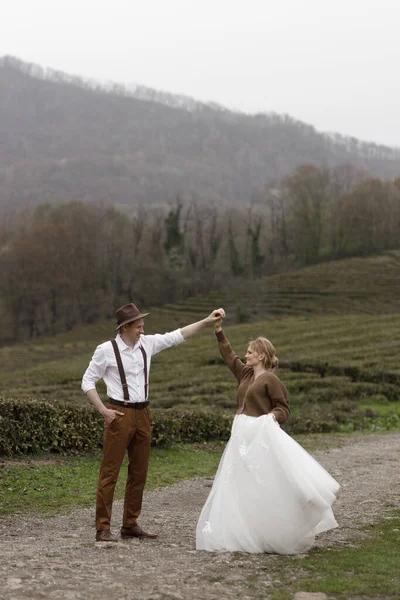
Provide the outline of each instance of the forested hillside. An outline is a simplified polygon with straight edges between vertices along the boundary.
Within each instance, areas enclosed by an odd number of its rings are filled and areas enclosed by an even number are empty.
[[[248,115],[139,87],[132,92],[117,85],[104,89],[99,85],[25,63],[11,57],[4,57],[0,63],[0,211],[6,212],[47,202],[58,203],[76,200],[108,204],[126,209],[141,203],[164,205],[179,195],[185,200],[234,204],[246,202],[269,181],[290,173],[298,165],[306,163],[327,167],[349,164],[364,172],[385,178],[394,178],[400,174],[400,150],[337,135],[323,135],[313,128],[286,115],[268,114]]]
[[[166,210],[143,208],[132,217],[112,208],[99,207],[77,202],[58,206],[42,205],[30,217],[24,216],[14,222],[5,220],[0,232],[0,344],[29,339],[70,329],[79,324],[91,323],[112,316],[118,306],[133,300],[142,307],[175,303],[185,310],[194,306],[181,302],[196,295],[215,293],[204,305],[204,312],[223,299],[239,321],[256,316],[261,319],[270,314],[301,312],[337,311],[335,307],[356,300],[360,311],[367,312],[379,302],[380,310],[398,312],[399,255],[400,223],[400,181],[384,182],[379,179],[366,180],[349,188],[347,178],[338,178],[338,173],[320,170],[313,166],[304,166],[282,181],[280,186],[266,191],[264,201],[251,207],[219,208],[194,204],[187,206],[177,203]],[[334,267],[321,263],[351,256],[365,257],[385,252],[385,256],[365,261],[358,259],[344,267],[343,276],[337,262]],[[293,270],[315,263],[321,264],[299,275]]]

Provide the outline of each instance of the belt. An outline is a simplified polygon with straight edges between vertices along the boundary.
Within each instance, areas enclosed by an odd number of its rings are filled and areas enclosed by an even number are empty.
[[[121,406],[128,408],[142,409],[148,406],[150,401],[136,402],[121,401],[110,398],[108,398],[109,401],[112,405]]]

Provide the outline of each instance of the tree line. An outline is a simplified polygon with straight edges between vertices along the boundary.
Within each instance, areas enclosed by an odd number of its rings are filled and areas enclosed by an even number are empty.
[[[0,228],[0,343],[3,344],[67,330],[80,323],[92,323],[111,316],[119,305],[132,300],[142,307],[171,303],[214,289],[228,288],[234,279],[252,279],[329,260],[368,255],[399,247],[400,225],[400,177],[392,181],[370,178],[350,167],[323,169],[304,164],[291,175],[269,185],[247,205],[227,209],[203,202],[185,204],[179,197],[166,208],[138,206],[133,217],[110,207],[78,202],[57,205],[41,205],[32,212],[2,220]]]

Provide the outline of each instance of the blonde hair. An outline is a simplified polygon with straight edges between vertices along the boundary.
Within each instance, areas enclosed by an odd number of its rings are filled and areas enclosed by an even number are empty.
[[[260,355],[263,366],[267,369],[275,369],[278,365],[279,361],[276,355],[275,347],[273,345],[267,338],[263,337],[259,337],[255,340],[250,341],[248,345],[250,350]]]

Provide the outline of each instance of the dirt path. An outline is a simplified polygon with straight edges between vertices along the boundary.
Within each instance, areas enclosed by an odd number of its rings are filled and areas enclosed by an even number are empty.
[[[229,599],[233,598],[252,599],[268,592],[277,582],[276,568],[288,558],[270,555],[222,554],[200,553],[195,551],[194,528],[201,508],[209,492],[211,480],[198,479],[180,483],[174,487],[148,493],[145,498],[144,515],[141,524],[149,529],[158,531],[160,538],[155,541],[121,541],[117,544],[100,545],[93,542],[94,511],[87,509],[56,518],[43,519],[27,517],[0,523],[0,598],[6,600],[42,599],[51,600],[144,600]],[[316,458],[342,485],[341,494],[335,506],[335,512],[340,528],[319,537],[317,546],[354,544],[360,534],[359,527],[382,518],[384,512],[400,502],[400,432],[382,435],[359,436],[350,439],[343,447],[312,453]],[[121,521],[121,503],[117,502],[113,515],[115,525]]]

